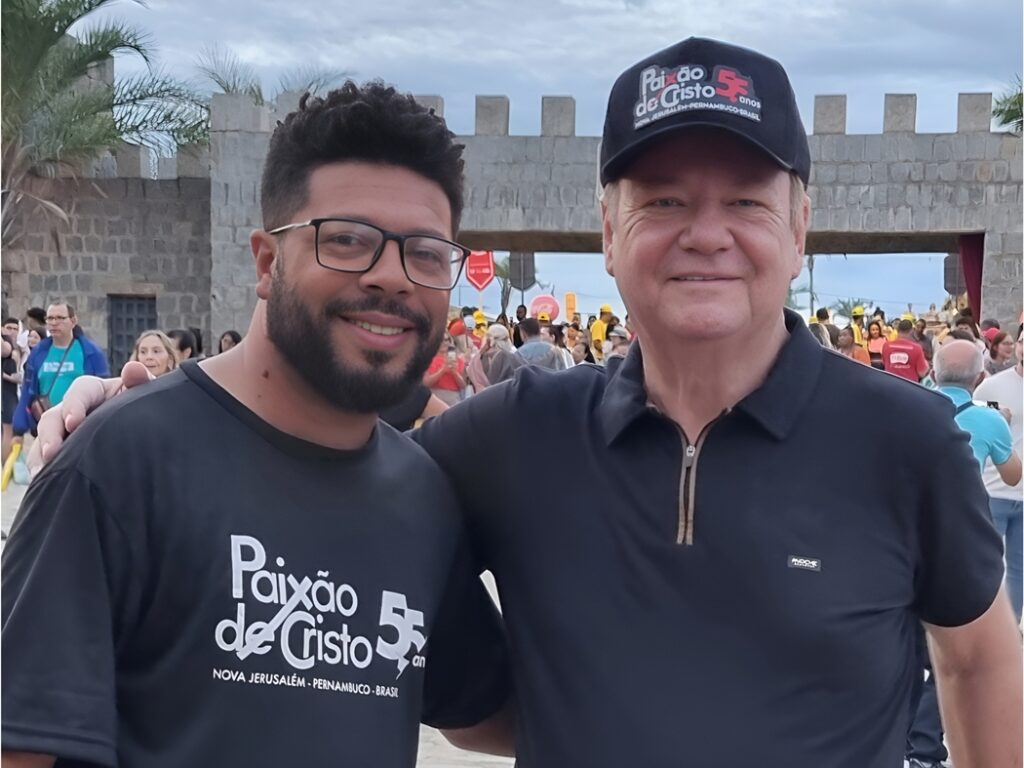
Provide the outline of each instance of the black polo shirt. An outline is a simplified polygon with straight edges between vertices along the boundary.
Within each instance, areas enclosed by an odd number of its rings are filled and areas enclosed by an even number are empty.
[[[965,433],[956,428],[949,399],[821,348],[796,315],[787,313],[788,340],[764,384],[711,425],[692,446],[676,425],[647,405],[639,345],[612,374],[593,365],[556,373],[528,369],[428,422],[417,437],[456,482],[479,553],[496,578],[510,639],[520,718],[518,764],[524,768],[578,766],[820,766],[858,768],[900,766],[910,714],[909,694],[921,675],[914,640],[918,620],[949,626],[967,624],[990,607],[1002,580],[1001,543],[990,522],[987,497]]]

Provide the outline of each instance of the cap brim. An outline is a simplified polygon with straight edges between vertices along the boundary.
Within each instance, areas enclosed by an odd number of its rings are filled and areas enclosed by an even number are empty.
[[[795,172],[794,168],[760,142],[732,126],[709,120],[696,120],[680,124],[670,125],[645,134],[644,138],[621,151],[607,161],[601,170],[602,186],[623,177],[629,166],[644,152],[650,148],[652,142],[689,129],[701,127],[709,127],[724,130],[745,140],[759,149],[786,171]]]

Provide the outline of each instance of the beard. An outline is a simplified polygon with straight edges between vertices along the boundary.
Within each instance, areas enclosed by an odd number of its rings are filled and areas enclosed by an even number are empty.
[[[444,325],[433,330],[429,317],[412,311],[399,302],[370,297],[357,301],[332,300],[317,317],[279,273],[267,304],[267,330],[269,339],[307,384],[324,399],[344,411],[360,413],[376,413],[402,402],[421,381],[443,337]],[[385,373],[382,368],[396,356],[392,353],[375,350],[363,351],[363,357],[370,368],[358,368],[339,358],[323,329],[347,313],[375,311],[393,315],[413,323],[416,342],[412,355],[402,372],[396,375]]]

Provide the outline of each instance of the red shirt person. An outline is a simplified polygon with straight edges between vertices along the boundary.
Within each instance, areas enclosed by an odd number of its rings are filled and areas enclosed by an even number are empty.
[[[907,379],[916,383],[921,381],[930,369],[921,346],[911,338],[912,322],[908,320],[901,320],[897,325],[897,338],[884,344],[882,353],[885,371]]]

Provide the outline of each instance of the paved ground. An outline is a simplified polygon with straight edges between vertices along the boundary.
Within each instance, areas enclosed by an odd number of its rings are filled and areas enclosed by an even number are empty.
[[[420,748],[418,764],[421,768],[499,768],[513,765],[514,760],[475,754],[459,750],[451,746],[437,730],[424,727],[421,731]],[[26,488],[12,482],[2,494],[0,501],[0,525],[5,535],[9,530]]]

